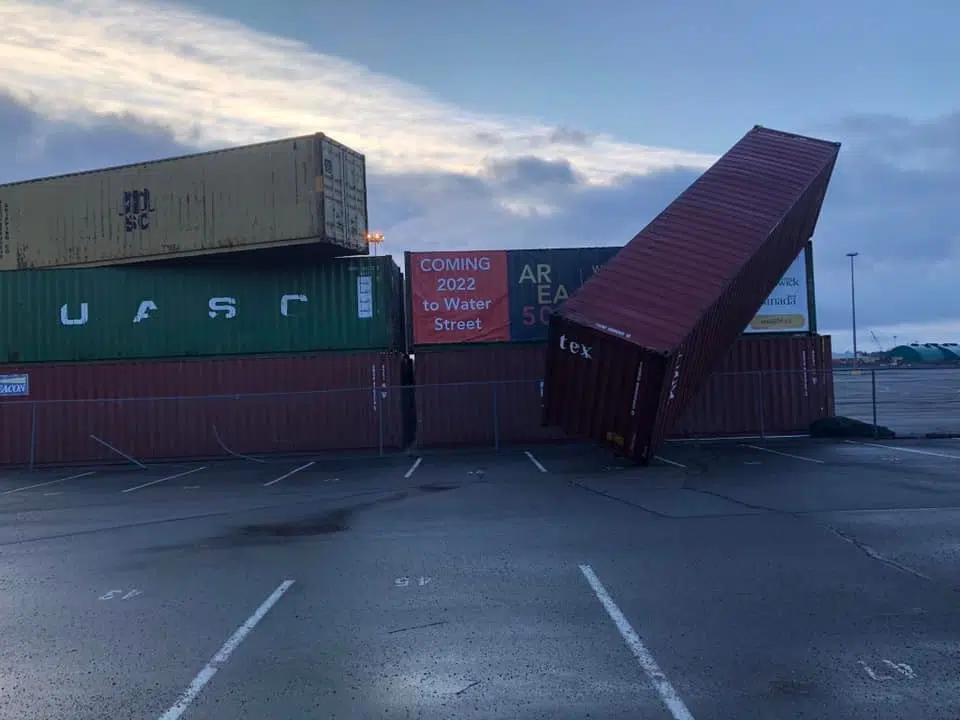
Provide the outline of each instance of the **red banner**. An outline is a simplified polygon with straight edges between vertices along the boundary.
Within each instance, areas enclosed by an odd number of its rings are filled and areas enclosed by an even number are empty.
[[[507,274],[507,255],[505,251],[465,252],[409,253],[407,269],[412,311],[411,318],[414,345],[444,344],[482,342],[505,342],[509,340],[509,296]]]

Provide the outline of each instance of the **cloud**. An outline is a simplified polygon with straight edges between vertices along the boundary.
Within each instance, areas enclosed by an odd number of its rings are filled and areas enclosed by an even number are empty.
[[[437,172],[479,174],[490,159],[530,155],[550,162],[565,161],[590,183],[606,183],[624,173],[645,173],[679,166],[704,168],[714,158],[696,153],[646,147],[532,120],[480,115],[443,102],[406,83],[313,50],[303,44],[256,31],[239,24],[175,5],[129,0],[4,0],[0,7],[0,88],[26,107],[53,121],[88,122],[103,117],[129,116],[168,129],[176,143],[197,149],[242,144],[321,130],[368,155],[371,170],[382,173]]]
[[[960,338],[960,310],[955,299],[960,293],[960,220],[955,207],[960,193],[960,113],[922,122],[890,116],[862,116],[846,119],[832,126],[832,131],[844,144],[815,241],[818,314],[821,328],[835,333],[844,349],[852,346],[849,262],[844,253],[857,251],[856,274],[858,337],[860,347],[875,350],[870,331],[891,341],[894,335],[915,340],[955,340]]]
[[[527,247],[623,244],[686,187],[714,158],[709,155],[633,144],[536,119],[494,116],[470,112],[404,83],[293,42],[176,5],[118,0],[4,0],[0,5],[0,92],[10,96],[0,107],[0,182],[74,171],[322,130],[368,155],[371,226],[387,235],[386,250]],[[857,261],[857,309],[861,348],[872,347],[871,329],[888,345],[894,335],[912,340],[960,340],[960,311],[956,306],[960,260],[960,224],[955,207],[960,193],[960,113],[920,122],[900,116],[866,115],[835,119],[817,128],[796,128],[844,143],[815,240],[817,303],[821,330],[837,333],[837,349],[850,347],[849,250],[860,251]]]

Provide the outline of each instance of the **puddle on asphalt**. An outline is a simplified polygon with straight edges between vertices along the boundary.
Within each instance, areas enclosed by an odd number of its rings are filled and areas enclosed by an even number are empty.
[[[313,538],[333,535],[350,530],[353,518],[359,512],[390,503],[399,502],[423,495],[440,493],[462,488],[463,484],[435,482],[423,484],[411,489],[395,492],[376,499],[328,509],[312,514],[299,514],[288,519],[277,521],[254,523],[226,527],[221,534],[182,544],[156,546],[141,552],[150,553],[189,552],[198,550],[223,549],[294,541],[298,539]]]

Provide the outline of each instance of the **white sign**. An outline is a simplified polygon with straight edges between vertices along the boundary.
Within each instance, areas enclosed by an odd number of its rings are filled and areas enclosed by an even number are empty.
[[[8,397],[29,396],[29,377],[26,373],[16,375],[0,375],[0,396]]]
[[[777,286],[768,297],[763,306],[743,333],[800,332],[809,332],[810,328],[805,253],[801,251],[800,255],[794,262],[781,279]]]

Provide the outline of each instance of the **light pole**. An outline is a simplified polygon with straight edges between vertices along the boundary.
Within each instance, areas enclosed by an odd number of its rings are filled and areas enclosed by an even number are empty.
[[[858,367],[857,337],[856,316],[855,284],[854,261],[859,254],[858,252],[850,252],[846,254],[850,259],[851,295],[852,324],[853,338],[854,368]]]
[[[373,245],[373,254],[377,256],[377,250],[380,244],[384,243],[384,234],[380,232],[371,232],[367,231],[365,235],[368,245]]]

